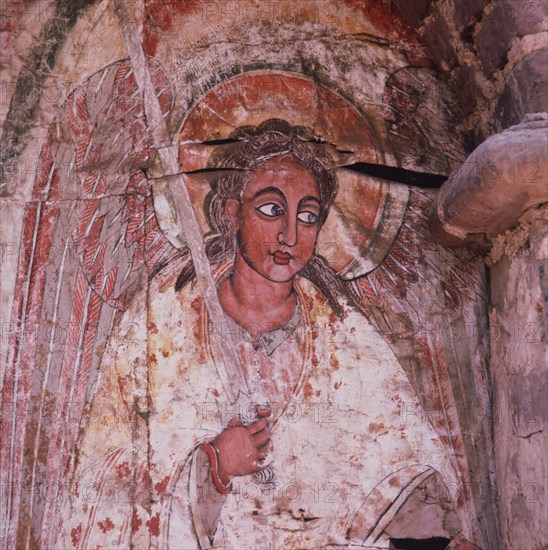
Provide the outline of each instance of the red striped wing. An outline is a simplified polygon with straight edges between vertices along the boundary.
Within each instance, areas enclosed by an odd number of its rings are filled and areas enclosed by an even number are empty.
[[[475,418],[472,412],[480,406],[487,410],[488,383],[484,361],[485,353],[476,353],[482,346],[482,316],[477,314],[484,309],[487,294],[483,264],[480,259],[464,252],[453,252],[434,243],[428,230],[427,217],[432,206],[433,192],[413,188],[402,227],[395,242],[382,264],[372,272],[353,282],[360,296],[363,311],[385,337],[402,365],[421,400],[424,411],[445,445],[461,484],[458,505],[474,524],[477,513],[473,508],[473,487],[483,492],[482,499],[489,489],[472,479],[471,473],[477,468],[478,456],[490,456],[492,448],[488,417]],[[489,474],[488,463],[483,462],[481,475],[487,481]],[[423,414],[418,411],[405,411],[406,414]],[[474,381],[463,386],[462,380]]]
[[[89,78],[71,93],[41,152],[32,197],[25,210],[15,296],[11,320],[9,352],[2,393],[2,412],[0,430],[1,499],[3,503],[0,521],[8,547],[25,545],[49,547],[54,524],[55,509],[76,438],[83,409],[91,394],[99,365],[100,351],[107,340],[116,312],[123,309],[132,292],[146,283],[151,274],[179,254],[168,242],[159,229],[153,214],[150,186],[144,171],[152,158],[151,139],[144,115],[142,96],[137,86],[128,61],[115,63]],[[173,100],[170,82],[157,62],[151,61],[150,70],[165,116],[169,116]]]

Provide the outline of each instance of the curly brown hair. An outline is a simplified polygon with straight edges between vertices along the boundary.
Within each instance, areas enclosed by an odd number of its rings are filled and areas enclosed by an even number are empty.
[[[236,129],[230,136],[231,140],[229,144],[218,148],[211,157],[210,168],[218,171],[211,184],[211,189],[204,202],[204,211],[211,231],[205,236],[205,251],[212,268],[235,258],[236,246],[236,234],[226,215],[225,207],[227,199],[239,198],[251,172],[268,159],[276,156],[289,155],[311,172],[317,184],[320,197],[320,226],[324,223],[337,192],[337,181],[335,168],[332,160],[325,151],[321,141],[310,129],[300,126],[293,126],[282,119],[270,119],[255,127],[247,126]],[[322,256],[315,253],[300,274],[316,285],[326,297],[332,308],[339,315],[343,314],[340,298],[345,297],[355,304],[355,297],[350,285],[345,284]],[[193,263],[189,257],[178,277],[175,286],[177,291],[196,278]]]

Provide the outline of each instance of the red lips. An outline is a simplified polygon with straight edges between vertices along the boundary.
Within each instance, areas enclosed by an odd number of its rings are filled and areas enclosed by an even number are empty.
[[[292,255],[286,252],[277,251],[272,254],[274,262],[279,265],[287,265],[290,261],[292,259]]]

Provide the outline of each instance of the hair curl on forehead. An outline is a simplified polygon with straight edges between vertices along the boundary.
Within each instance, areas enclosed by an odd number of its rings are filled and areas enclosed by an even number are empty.
[[[309,128],[293,126],[282,120],[270,119],[255,127],[242,127],[234,131],[230,137],[234,142],[219,148],[212,156],[210,163],[213,168],[230,170],[224,173],[213,182],[211,192],[206,201],[206,213],[209,219],[214,222],[215,215],[211,216],[211,205],[216,202],[215,198],[224,201],[229,198],[239,197],[246,183],[250,173],[266,161],[275,157],[288,155],[293,158],[311,173],[318,187],[321,207],[320,222],[324,222],[337,190],[337,183],[333,162],[318,139]]]

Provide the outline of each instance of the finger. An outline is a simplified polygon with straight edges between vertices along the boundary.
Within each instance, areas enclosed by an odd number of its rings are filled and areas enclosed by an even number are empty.
[[[251,436],[251,438],[256,449],[260,449],[260,448],[265,446],[270,440],[270,432],[267,430],[263,430],[263,431],[255,435]]]
[[[238,415],[234,417],[228,422],[227,426],[230,427],[242,426],[242,423],[240,415]]]
[[[251,434],[254,434],[259,432],[265,429],[267,425],[267,422],[265,418],[261,418],[260,420],[251,424],[247,427]]]
[[[269,467],[273,462],[273,457],[270,451],[262,451],[258,453],[255,461],[253,466],[259,467],[259,470]]]
[[[262,453],[257,455],[255,460],[253,464],[254,467],[259,467],[257,468],[262,469],[267,466],[267,465],[272,463],[272,460],[268,460],[270,455],[268,453],[264,454]]]
[[[257,449],[257,457],[261,458],[265,458],[266,457],[271,453],[272,449],[272,441],[268,440],[265,444]]]
[[[253,435],[252,437],[253,443],[254,444],[256,448],[260,448],[267,444],[270,439],[270,432],[267,428],[258,433]]]
[[[265,418],[271,415],[271,410],[269,405],[257,405],[257,413],[259,417],[264,418]]]

